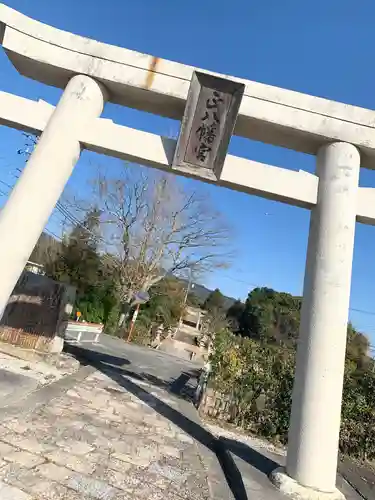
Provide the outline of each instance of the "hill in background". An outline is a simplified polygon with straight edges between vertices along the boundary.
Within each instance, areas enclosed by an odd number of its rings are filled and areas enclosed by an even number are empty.
[[[210,294],[214,291],[210,289],[209,289],[203,285],[195,283],[194,283],[192,288],[191,289],[190,295],[194,295],[197,299],[200,305],[202,305]],[[236,300],[235,298],[224,296],[224,309],[228,310],[231,306]],[[188,281],[186,280],[181,280],[183,283],[185,288],[188,286]]]

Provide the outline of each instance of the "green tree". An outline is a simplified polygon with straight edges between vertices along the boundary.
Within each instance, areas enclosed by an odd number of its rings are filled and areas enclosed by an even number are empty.
[[[165,333],[170,328],[175,327],[179,321],[183,313],[184,305],[185,290],[183,284],[175,278],[169,276],[160,281],[149,290],[150,300],[140,308],[139,316],[135,325],[133,338],[131,339],[135,342],[144,345],[149,345],[152,339],[152,329],[163,324]]]
[[[43,232],[40,236],[37,243],[34,248],[29,260],[36,263],[41,264],[44,268],[46,274],[50,275],[53,271],[55,262],[61,252],[62,248],[62,243],[47,233]]]
[[[55,267],[52,271],[53,277],[63,282],[68,282],[77,288],[77,297],[80,297],[86,293],[88,288],[98,284],[101,276],[101,260],[97,250],[99,237],[100,218],[100,214],[98,210],[92,210],[86,214],[84,220],[76,225],[63,243],[59,257],[55,263]]]
[[[207,310],[209,312],[213,313],[216,311],[223,311],[224,309],[224,297],[220,290],[219,289],[215,289],[215,290],[211,292],[205,301],[203,305],[203,309]]]
[[[75,308],[81,311],[83,317],[86,321],[107,323],[112,311],[116,306],[115,288],[111,268],[107,266],[105,261],[98,251],[98,247],[100,240],[100,212],[96,208],[87,212],[83,220],[77,224],[62,242],[58,244],[57,251],[55,243],[51,242],[50,248],[46,247],[45,238],[33,252],[38,257],[43,256],[46,274],[50,277],[58,281],[75,286],[77,291]]]
[[[140,319],[148,322],[149,325],[157,323],[163,323],[165,327],[172,327],[177,324],[183,312],[185,291],[181,282],[173,277],[166,277],[150,289],[150,299],[146,304],[141,307]]]
[[[192,307],[198,308],[202,307],[202,301],[193,291],[188,293],[187,301],[187,305],[191,306]]]
[[[300,319],[301,299],[290,294],[276,291],[269,288],[256,288],[249,293],[240,322],[240,330],[242,335],[264,342],[277,343],[294,344],[298,336]]]
[[[355,365],[357,371],[362,371],[369,367],[372,363],[372,359],[370,358],[369,353],[370,343],[368,338],[363,334],[357,331],[350,321],[348,324],[347,337],[347,342],[346,355],[347,359]]]
[[[242,315],[244,314],[245,308],[245,304],[239,300],[236,300],[229,308],[226,314],[226,316],[228,323],[230,329],[235,333],[239,331],[242,319]]]
[[[278,292],[269,288],[256,288],[250,292],[243,308],[242,315],[240,304],[233,304],[234,312],[229,310],[228,314],[239,314],[239,331],[242,335],[262,342],[295,346],[299,334],[300,316],[302,301],[300,297],[296,297],[284,292]],[[373,362],[368,354],[369,348],[369,340],[365,335],[357,331],[349,321],[347,337],[347,359],[353,363],[357,372],[365,369]]]

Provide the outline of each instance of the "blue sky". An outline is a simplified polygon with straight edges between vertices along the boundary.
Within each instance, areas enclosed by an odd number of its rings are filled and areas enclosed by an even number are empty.
[[[237,0],[229,3],[222,0],[191,1],[119,0],[66,0],[62,2],[46,0],[7,0],[6,4],[34,18],[62,29],[113,44],[222,73],[234,75],[375,110],[375,76],[373,32],[375,5],[374,0],[315,0],[311,2],[296,0]],[[267,286],[297,294],[301,294],[303,279],[309,218],[309,211],[210,186],[209,190],[216,207],[224,213],[233,229],[237,254],[232,268],[207,277],[205,285],[221,288],[228,295],[244,298],[253,286]],[[357,224],[351,303],[352,309],[375,311],[375,228]],[[230,150],[233,154],[292,169],[315,170],[313,157],[239,138],[232,138]],[[21,77],[10,64],[4,53],[0,52],[0,90],[35,99],[41,98],[56,104],[61,92]],[[104,114],[122,124],[165,135],[177,129],[176,123],[140,112],[108,105]],[[23,144],[21,133],[1,127],[0,132],[0,180],[13,185],[15,169],[24,161],[15,153]],[[82,185],[90,174],[91,163],[114,161],[84,153],[70,182],[75,187]],[[357,327],[368,333],[375,343],[375,316],[351,310],[351,317]],[[375,186],[375,173],[363,170],[360,185]],[[0,183],[0,203],[6,200],[7,187]]]

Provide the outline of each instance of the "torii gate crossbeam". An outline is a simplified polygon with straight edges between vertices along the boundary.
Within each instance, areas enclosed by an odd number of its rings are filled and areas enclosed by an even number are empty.
[[[65,90],[56,108],[42,101],[36,102],[0,92],[0,124],[41,134],[40,139],[0,216],[0,312],[4,307],[79,157],[82,148],[126,159],[260,196],[311,209],[311,218],[290,429],[286,472],[275,472],[273,477],[283,491],[293,492],[309,498],[315,492],[320,497],[341,498],[335,487],[338,444],[355,222],[375,224],[375,194],[373,189],[358,187],[360,165],[375,169],[375,112],[240,79],[246,86],[235,130],[238,135],[317,155],[316,175],[283,169],[228,155],[223,168],[216,181],[207,179],[202,170],[187,173],[171,167],[176,141],[121,126],[100,117],[105,101],[109,101],[178,119],[182,117],[190,83],[194,68],[90,40],[44,25],[0,4],[0,41],[11,61],[21,74]],[[38,192],[42,184],[43,196]]]

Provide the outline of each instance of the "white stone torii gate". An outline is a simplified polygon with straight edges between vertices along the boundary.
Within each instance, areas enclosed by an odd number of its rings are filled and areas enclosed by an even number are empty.
[[[359,167],[375,168],[375,112],[242,79],[234,79],[246,85],[234,134],[317,155],[316,175],[288,170],[228,155],[221,173],[216,181],[217,185],[310,209],[311,217],[300,331],[289,438],[286,473],[275,476],[285,490],[290,486],[304,494],[340,496],[335,487],[342,390],[355,225],[355,220],[367,224],[375,224],[375,189],[358,187]],[[44,25],[0,4],[0,41],[9,58],[20,73],[41,82],[65,89],[56,108],[42,101],[36,102],[0,91],[0,124],[42,135],[37,145],[0,215],[0,311],[4,310],[7,301],[79,157],[82,148],[170,171],[176,141],[115,124],[110,120],[100,118],[104,103],[108,101],[177,119],[182,117],[194,68],[87,39]],[[194,175],[174,169],[175,173],[207,180],[198,168]]]

